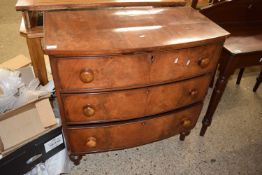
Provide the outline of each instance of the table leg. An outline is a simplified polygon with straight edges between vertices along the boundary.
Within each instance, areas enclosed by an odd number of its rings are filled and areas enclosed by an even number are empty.
[[[245,69],[243,68],[241,68],[238,75],[236,84],[239,85],[243,75]]]
[[[33,67],[35,75],[39,80],[42,85],[44,85],[47,83],[48,83],[47,73],[45,64],[44,55],[41,45],[41,38],[25,38],[27,39],[27,43]]]
[[[191,7],[195,9],[197,8],[198,0],[192,0]]]
[[[262,81],[262,71],[261,71],[257,78],[256,84],[255,85],[253,89],[253,92],[257,92],[255,91],[257,90],[259,86]]]
[[[213,75],[211,81],[209,85],[209,88],[213,88],[214,83],[217,70],[218,67],[218,65],[213,73]]]
[[[201,136],[204,136],[207,129],[211,124],[213,115],[217,107],[222,96],[228,81],[228,79],[233,72],[234,72],[236,60],[234,58],[228,57],[224,63],[223,66],[224,67],[220,69],[220,73],[218,78],[210,100],[208,108],[205,116],[202,122],[202,127],[200,133]]]

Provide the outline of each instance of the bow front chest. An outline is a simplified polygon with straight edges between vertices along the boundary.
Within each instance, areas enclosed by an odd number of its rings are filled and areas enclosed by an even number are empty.
[[[50,11],[44,13],[44,52],[49,55],[61,114],[63,127],[71,160],[77,163],[83,154],[97,152],[128,148],[146,144],[179,134],[182,141],[197,122],[208,87],[215,69],[216,69],[220,52],[225,39],[228,33],[205,17],[196,11],[188,7],[166,8],[145,8],[119,8],[73,11]]]

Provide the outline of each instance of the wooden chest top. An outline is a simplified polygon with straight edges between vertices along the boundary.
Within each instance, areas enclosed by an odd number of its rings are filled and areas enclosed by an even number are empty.
[[[104,9],[79,11],[50,11],[44,13],[44,50],[49,55],[64,55],[68,56],[87,55],[101,55],[137,52],[141,52],[166,49],[178,49],[192,47],[218,41],[219,40],[223,41],[229,33],[227,32],[192,8],[188,7],[166,8],[144,8]]]
[[[187,3],[186,2],[185,0],[18,0],[16,6],[16,10],[21,11],[39,11],[52,10],[73,9],[95,8],[100,7],[118,7],[139,6],[162,6],[160,7],[167,6],[183,6]]]

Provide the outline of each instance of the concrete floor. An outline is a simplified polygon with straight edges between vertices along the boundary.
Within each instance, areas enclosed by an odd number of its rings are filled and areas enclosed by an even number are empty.
[[[72,167],[71,174],[76,175],[80,174],[93,175],[107,174],[114,175],[133,175],[137,174],[142,175],[152,174],[157,175],[236,175],[262,175],[262,86],[258,90],[256,94],[251,91],[260,68],[255,67],[247,70],[243,78],[240,86],[235,86],[236,76],[235,74],[229,82],[220,104],[214,116],[213,124],[208,130],[205,137],[200,137],[199,133],[201,125],[201,121],[205,112],[211,93],[211,88],[206,99],[205,106],[200,117],[198,124],[184,142],[179,141],[178,136],[143,146],[114,152],[91,154],[84,157],[80,165]],[[19,54],[23,54],[28,56],[25,40],[18,34],[20,19],[20,14],[14,10],[15,0],[0,0],[0,63]]]

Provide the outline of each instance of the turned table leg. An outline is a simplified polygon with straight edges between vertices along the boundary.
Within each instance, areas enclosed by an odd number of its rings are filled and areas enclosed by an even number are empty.
[[[215,82],[215,77],[217,69],[215,69],[215,70],[212,77],[211,81],[209,85],[209,88],[213,88],[214,80]]]
[[[28,38],[27,36],[27,43],[33,67],[35,75],[39,80],[42,85],[44,85],[47,83],[48,83],[47,73],[45,64],[44,55],[41,45],[41,38]]]
[[[217,107],[222,96],[228,81],[228,77],[229,78],[231,74],[233,74],[235,67],[236,59],[232,57],[228,57],[223,65],[223,68],[220,69],[220,73],[215,85],[215,87],[212,94],[207,111],[202,122],[202,127],[200,132],[200,136],[204,136],[207,129],[211,124],[213,115]]]

